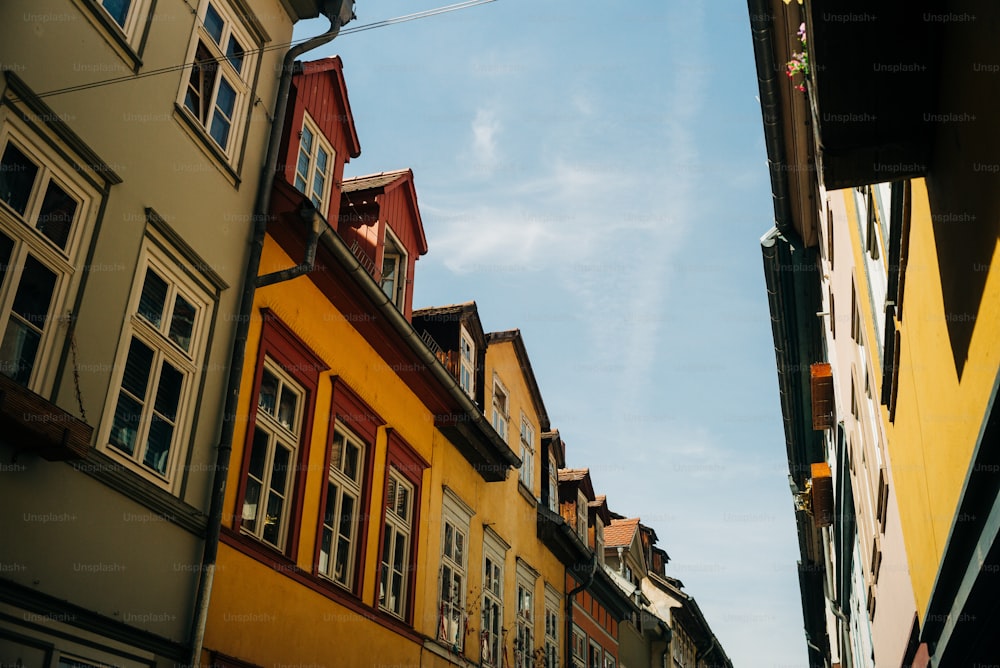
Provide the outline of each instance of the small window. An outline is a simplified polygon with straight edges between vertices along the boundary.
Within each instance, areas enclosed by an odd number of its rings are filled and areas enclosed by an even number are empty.
[[[591,640],[589,645],[588,662],[588,668],[603,668],[602,664],[603,662],[603,649],[599,644],[592,640]]]
[[[325,216],[327,212],[334,162],[335,151],[310,117],[306,113],[300,134],[294,181],[294,187],[307,196],[318,211]]]
[[[187,61],[191,66],[185,69],[186,77],[180,93],[179,102],[192,118],[207,134],[230,162],[235,159],[247,112],[250,93],[249,87],[256,60],[253,42],[223,0],[211,0],[202,4]]]
[[[461,652],[464,646],[466,619],[465,603],[466,599],[467,573],[468,532],[472,511],[446,487],[443,502],[442,520],[440,586],[439,599],[438,640],[448,646],[455,652]]]
[[[572,631],[572,642],[573,666],[585,666],[587,657],[587,637],[582,628],[574,623]]]
[[[516,632],[514,648],[515,659],[514,663],[517,668],[534,668],[534,645],[532,607],[533,599],[533,584],[519,578],[517,589]]]
[[[256,419],[252,428],[253,434],[242,514],[242,530],[282,551],[286,548],[291,502],[303,415],[304,390],[273,361],[266,358],[258,393]]]
[[[481,635],[481,664],[500,668],[503,661],[503,601],[504,551],[488,533],[484,541]]]
[[[475,347],[471,337],[466,330],[462,327],[460,338],[460,384],[462,388],[471,398],[475,399]]]
[[[353,588],[354,578],[354,566],[357,560],[359,526],[362,519],[362,481],[366,448],[366,444],[338,423],[334,427],[334,432],[331,447],[318,567],[319,573],[349,590]]]
[[[585,544],[588,543],[587,529],[588,527],[588,505],[586,497],[582,491],[578,490],[578,495],[576,507],[576,529],[578,534]]]
[[[526,486],[529,490],[533,490],[534,462],[534,429],[526,417],[522,412],[521,417],[520,444],[520,455],[522,460],[522,464],[519,473],[520,482]]]
[[[409,581],[410,565],[410,557],[414,493],[414,488],[394,469],[390,469],[387,487],[385,510],[385,521],[379,593],[379,608],[403,619],[406,613],[407,586]]]
[[[387,228],[383,256],[380,284],[383,291],[396,307],[402,311],[405,305],[405,276],[407,264],[407,256],[401,244]]]
[[[558,512],[558,469],[554,455],[550,454],[549,458],[548,473],[548,508],[553,512]]]
[[[560,594],[546,584],[545,598],[544,661],[544,668],[560,668],[559,655],[560,621],[559,617],[560,601]]]
[[[492,424],[495,430],[506,443],[507,438],[509,414],[508,403],[508,395],[506,389],[502,384],[499,379],[495,377],[494,382],[492,408]]]

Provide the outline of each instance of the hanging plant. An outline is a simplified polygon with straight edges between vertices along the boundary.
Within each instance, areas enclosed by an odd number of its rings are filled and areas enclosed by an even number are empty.
[[[797,33],[802,46],[802,52],[792,52],[792,59],[786,63],[786,72],[788,77],[793,79],[798,74],[803,74],[803,82],[796,85],[795,88],[802,92],[806,91],[804,81],[810,76],[810,64],[808,56],[806,32],[805,24],[803,21]]]

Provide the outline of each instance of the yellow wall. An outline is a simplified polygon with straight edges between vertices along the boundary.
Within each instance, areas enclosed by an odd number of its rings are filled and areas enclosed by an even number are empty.
[[[970,317],[965,314],[946,314],[930,207],[925,182],[920,179],[912,181],[911,223],[902,310],[900,357],[897,403],[894,422],[889,423],[887,408],[882,408],[892,470],[918,615],[922,621],[951,528],[956,518],[957,506],[1000,364],[1000,346],[996,345],[1000,328],[1000,272],[994,247],[985,287],[961,380],[957,373],[948,330],[948,317]],[[872,316],[864,291],[863,250],[852,220],[852,231],[859,302],[865,314],[868,341],[873,341]],[[881,369],[872,364],[872,381],[877,389],[881,383]],[[845,191],[848,211],[853,218],[854,209],[851,192]]]

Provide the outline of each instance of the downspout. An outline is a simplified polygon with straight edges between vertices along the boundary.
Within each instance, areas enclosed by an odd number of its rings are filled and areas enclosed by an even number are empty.
[[[715,648],[717,640],[713,633],[709,646],[703,651],[697,651],[695,658],[695,666],[697,667],[701,658],[707,656]]]
[[[591,557],[590,568],[586,580],[575,588],[565,594],[566,622],[566,652],[565,654],[567,666],[572,665],[572,652],[573,608],[573,597],[578,593],[591,586],[595,575],[597,564],[596,565],[597,557],[595,552]]]
[[[225,397],[224,418],[217,453],[211,502],[201,566],[201,576],[196,594],[194,614],[191,631],[191,653],[188,666],[200,666],[221,530],[224,500],[236,420],[236,413],[258,273],[268,221],[272,184],[277,171],[278,151],[283,130],[294,62],[302,54],[332,41],[337,35],[343,25],[353,18],[353,0],[329,0],[323,3],[322,13],[331,23],[326,32],[291,48],[284,56],[274,108],[274,114],[263,167],[260,176],[253,217],[254,225],[243,285]],[[345,17],[345,2],[348,6],[348,16]]]

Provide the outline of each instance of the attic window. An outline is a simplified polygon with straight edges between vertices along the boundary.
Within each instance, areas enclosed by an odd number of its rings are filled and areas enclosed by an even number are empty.
[[[404,306],[405,290],[406,253],[401,244],[387,228],[384,248],[380,284],[383,291],[398,309],[402,310]]]

